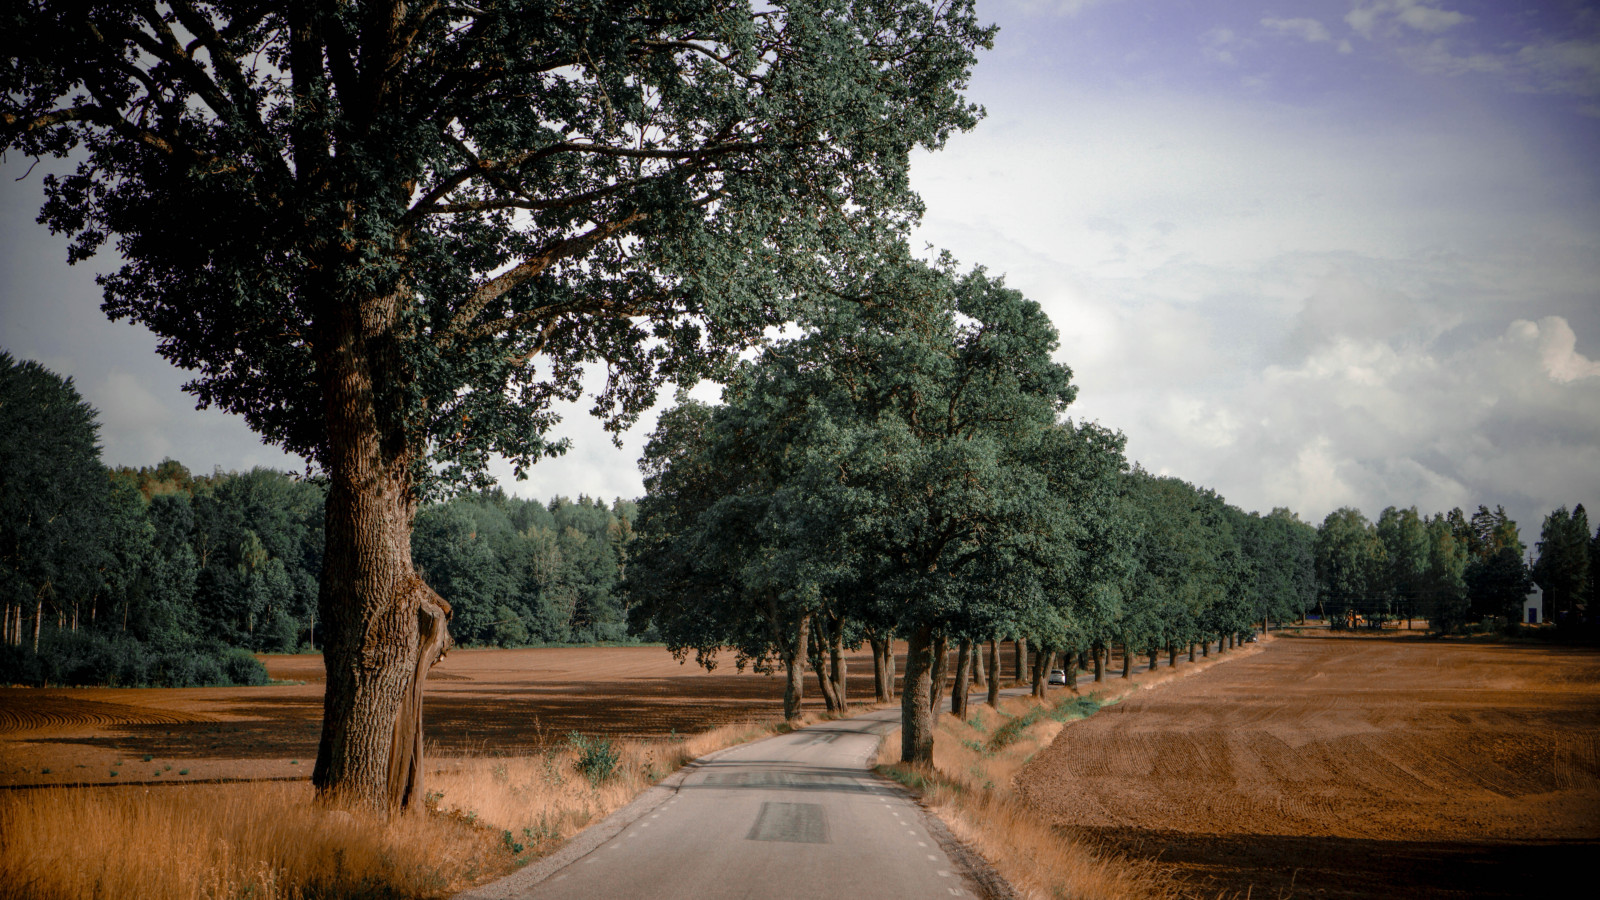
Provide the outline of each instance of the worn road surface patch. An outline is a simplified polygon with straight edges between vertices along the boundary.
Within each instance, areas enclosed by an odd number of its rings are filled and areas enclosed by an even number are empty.
[[[826,821],[822,805],[809,803],[763,802],[759,815],[747,838],[751,840],[823,844],[828,842]]]

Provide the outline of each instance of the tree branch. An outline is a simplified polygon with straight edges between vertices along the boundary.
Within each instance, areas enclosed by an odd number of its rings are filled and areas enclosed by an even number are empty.
[[[441,337],[441,343],[449,338],[466,334],[467,328],[490,303],[536,276],[555,263],[585,251],[602,241],[647,218],[644,212],[634,212],[615,222],[599,225],[578,236],[557,241],[541,253],[528,257],[524,261],[479,287],[460,308]]]

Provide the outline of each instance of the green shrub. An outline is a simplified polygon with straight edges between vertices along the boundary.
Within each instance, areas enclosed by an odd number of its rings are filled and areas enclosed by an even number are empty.
[[[249,651],[239,648],[233,648],[224,652],[221,661],[221,668],[226,679],[234,685],[245,686],[263,685],[268,683],[268,674],[263,664]]]
[[[569,734],[568,742],[578,753],[577,766],[591,784],[597,786],[614,776],[621,755],[611,741],[599,737],[591,738],[574,731]]]

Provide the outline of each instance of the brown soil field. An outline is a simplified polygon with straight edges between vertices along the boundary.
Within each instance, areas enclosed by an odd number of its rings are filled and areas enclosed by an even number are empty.
[[[309,778],[320,732],[324,670],[320,656],[262,656],[271,677],[281,683],[258,687],[170,689],[39,689],[0,687],[0,787],[63,784],[165,783],[266,778]],[[454,650],[430,674],[424,725],[432,756],[513,754],[563,740],[571,731],[622,738],[663,738],[781,714],[783,683],[779,677],[736,672],[730,660],[709,674],[691,662],[680,665],[661,647]],[[854,702],[872,699],[871,657],[864,653],[851,657],[850,695]],[[821,709],[821,698],[810,678],[806,706]]]
[[[1172,868],[1196,897],[1540,897],[1568,893],[1568,885],[1585,883],[1600,847],[1600,653],[1593,650],[1428,640],[1407,636],[1339,637],[1277,635],[1261,652],[1139,693],[1064,730],[1018,777],[1019,792],[1063,830]]]

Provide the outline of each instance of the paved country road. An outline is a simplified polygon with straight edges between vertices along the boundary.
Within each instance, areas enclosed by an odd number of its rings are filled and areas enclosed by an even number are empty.
[[[716,753],[676,775],[553,854],[502,880],[460,896],[462,900],[601,900],[608,897],[635,900],[767,898],[911,898],[1008,896],[1010,892],[999,879],[898,788],[869,771],[881,737],[899,729],[898,707],[824,723]]]

